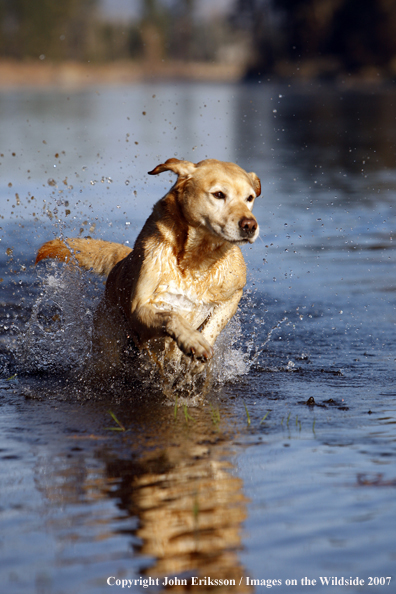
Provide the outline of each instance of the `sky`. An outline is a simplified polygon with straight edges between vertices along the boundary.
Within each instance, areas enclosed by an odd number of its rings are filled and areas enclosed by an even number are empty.
[[[138,17],[142,0],[100,0],[101,9],[106,18],[113,20],[118,20],[128,18],[134,18]],[[223,13],[227,11],[229,7],[233,4],[234,0],[199,0],[196,2],[197,8],[197,14],[200,16],[210,16],[214,14]]]

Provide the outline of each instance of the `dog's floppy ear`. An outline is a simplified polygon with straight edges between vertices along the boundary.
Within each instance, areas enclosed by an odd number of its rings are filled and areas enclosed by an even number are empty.
[[[152,170],[147,173],[151,175],[155,175],[161,173],[165,171],[171,171],[177,174],[178,176],[187,177],[191,176],[194,172],[197,166],[191,162],[174,158],[170,158],[163,164],[157,166]]]
[[[261,183],[259,177],[253,172],[249,172],[248,175],[252,181],[253,186],[257,197],[258,196],[261,194]]]

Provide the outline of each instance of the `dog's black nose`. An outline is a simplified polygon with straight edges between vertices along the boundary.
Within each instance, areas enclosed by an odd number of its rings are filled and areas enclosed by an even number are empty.
[[[239,221],[239,226],[244,235],[251,237],[256,231],[258,226],[257,221],[253,218],[244,218]]]

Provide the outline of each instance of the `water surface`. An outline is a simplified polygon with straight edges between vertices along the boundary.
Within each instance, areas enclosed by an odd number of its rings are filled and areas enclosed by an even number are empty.
[[[135,580],[204,577],[237,581],[222,591],[251,592],[262,590],[250,580],[278,580],[277,591],[311,592],[302,580],[324,577],[392,578],[391,585],[369,587],[392,592],[396,562],[395,520],[396,456],[395,313],[395,251],[394,246],[396,98],[393,90],[355,92],[327,87],[299,88],[259,84],[250,86],[206,85],[145,85],[68,94],[61,92],[15,92],[0,95],[1,164],[0,297],[0,512],[1,582],[9,593],[99,593],[109,591],[108,578]],[[261,176],[263,193],[254,206],[262,237],[244,251],[250,275],[237,321],[218,346],[214,384],[199,407],[178,409],[131,385],[120,387],[108,382],[94,389],[78,371],[88,351],[92,314],[104,285],[87,273],[70,279],[62,267],[33,266],[36,249],[44,241],[58,235],[87,235],[132,244],[153,204],[174,183],[171,174],[150,178],[145,172],[172,156],[196,161],[210,157],[233,161]],[[343,586],[342,591],[361,591],[363,587]],[[131,591],[144,591],[143,585],[134,584]],[[198,586],[203,593],[218,587]]]

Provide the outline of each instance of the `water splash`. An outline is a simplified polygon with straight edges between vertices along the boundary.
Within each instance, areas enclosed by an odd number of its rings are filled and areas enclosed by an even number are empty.
[[[93,379],[92,334],[94,310],[103,293],[103,286],[95,281],[95,277],[74,267],[48,261],[39,273],[40,289],[32,310],[30,319],[13,348],[20,373],[31,374],[45,372],[51,374],[66,374],[82,379],[87,384]],[[122,392],[127,385],[133,391],[140,385],[144,393],[151,394],[156,391],[164,394],[171,403],[177,396],[179,404],[198,405],[212,387],[219,387],[229,382],[234,382],[248,374],[271,339],[274,332],[280,328],[287,318],[283,319],[270,329],[264,341],[258,340],[257,326],[264,323],[249,313],[249,339],[244,334],[241,320],[238,315],[233,318],[217,339],[213,360],[209,364],[194,363],[182,354],[170,362],[164,358],[156,361],[145,352],[134,354],[135,360],[126,360],[125,377],[116,379],[124,382]],[[109,378],[108,385],[114,386],[114,378]]]
[[[41,372],[60,373],[67,371],[81,369],[90,354],[93,311],[94,304],[87,299],[88,289],[86,275],[85,277],[77,267],[61,266],[53,261],[45,264],[44,273],[39,273],[40,291],[32,309],[31,316],[16,345],[14,354],[20,372],[27,373],[37,373]]]
[[[219,336],[216,342],[214,358],[212,364],[212,370],[213,380],[215,384],[223,384],[227,382],[233,381],[249,372],[251,366],[250,357],[250,341],[245,341],[239,316],[237,314],[228,324]]]

